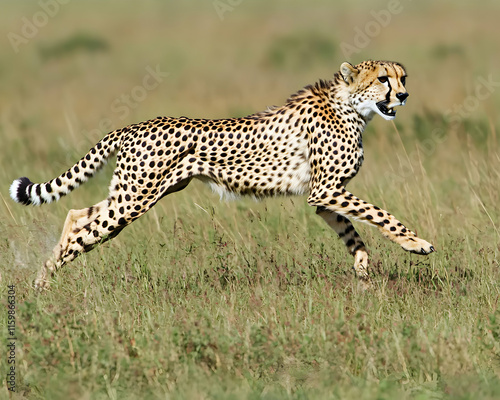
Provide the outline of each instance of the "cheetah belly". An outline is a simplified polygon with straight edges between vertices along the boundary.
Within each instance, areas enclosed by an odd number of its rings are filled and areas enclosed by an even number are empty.
[[[243,195],[248,195],[258,198],[276,195],[300,195],[308,192],[311,174],[307,153],[307,149],[298,150],[297,146],[291,151],[289,147],[283,144],[275,153],[264,150],[255,152],[251,157],[242,157],[230,164],[223,162],[216,166],[211,176],[204,175],[196,177],[209,184],[214,192],[220,195],[221,199],[233,199]]]
[[[240,181],[234,181],[231,177],[227,175],[227,171],[221,171],[218,178],[203,176],[197,176],[197,178],[209,184],[212,190],[219,195],[221,199],[230,200],[234,200],[241,196],[248,195],[258,198],[276,195],[300,195],[305,194],[309,191],[310,175],[310,168],[308,162],[303,160],[297,160],[292,168],[271,170],[274,174],[270,175],[266,170],[266,174],[259,175],[259,172],[249,169],[245,177]],[[254,168],[259,171],[263,168]]]

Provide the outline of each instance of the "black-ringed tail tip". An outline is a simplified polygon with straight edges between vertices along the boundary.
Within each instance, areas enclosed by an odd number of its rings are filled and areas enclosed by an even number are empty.
[[[25,205],[29,205],[33,203],[31,199],[31,190],[34,184],[26,177],[22,177],[13,181],[10,187],[10,195],[13,200],[17,202]]]
[[[10,187],[10,195],[13,200],[24,205],[34,205],[36,206],[45,203],[49,203],[53,201],[56,201],[60,198],[60,194],[54,191],[50,182],[42,184],[36,184],[26,177],[22,177],[13,181]],[[70,193],[68,189],[64,194]]]

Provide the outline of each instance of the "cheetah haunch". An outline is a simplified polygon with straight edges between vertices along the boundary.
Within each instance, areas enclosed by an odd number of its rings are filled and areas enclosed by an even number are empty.
[[[55,271],[81,254],[90,250],[97,244],[115,237],[122,229],[145,213],[164,196],[184,189],[194,177],[209,183],[215,191],[221,194],[251,195],[258,198],[273,195],[308,194],[307,204],[317,207],[317,213],[341,238],[354,258],[354,270],[363,283],[369,283],[367,250],[350,220],[358,220],[374,226],[386,237],[413,253],[428,254],[435,250],[431,244],[419,238],[388,212],[358,198],[346,190],[345,186],[357,173],[363,161],[362,132],[375,113],[387,120],[392,120],[396,114],[394,107],[404,105],[408,95],[405,86],[406,71],[400,63],[380,61],[367,61],[355,66],[344,62],[331,81],[322,81],[306,87],[290,97],[283,106],[241,118],[215,120],[161,117],[110,132],[77,163],[57,178],[42,184],[35,184],[25,177],[15,180],[10,187],[11,198],[20,203],[37,205],[54,201],[67,194],[96,173],[109,158],[117,154],[117,164],[111,182],[108,198],[89,208],[69,211],[59,243],[54,248],[52,257],[45,262],[34,284],[40,289],[48,286],[50,278]]]

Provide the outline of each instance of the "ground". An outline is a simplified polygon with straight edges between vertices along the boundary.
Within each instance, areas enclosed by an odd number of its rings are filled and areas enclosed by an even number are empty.
[[[197,8],[144,1],[142,10],[123,8],[113,0],[101,6],[97,16],[92,2],[61,5],[59,11],[15,52],[6,35],[0,45],[2,94],[0,98],[0,196],[0,254],[2,320],[7,320],[8,285],[16,285],[16,398],[343,398],[433,398],[494,399],[500,396],[499,228],[500,172],[498,129],[500,51],[498,44],[497,3],[486,1],[480,10],[471,2],[401,2],[399,12],[388,11],[388,2],[339,2],[334,11],[329,1],[318,1],[315,7],[297,0],[289,8],[289,2],[221,2],[233,8],[221,14],[211,1]],[[368,58],[397,59],[407,67],[409,99],[394,123],[375,119],[364,135],[365,161],[359,175],[348,185],[351,191],[401,217],[437,247],[430,259],[408,254],[368,227],[356,225],[370,250],[376,279],[372,292],[359,293],[342,243],[302,197],[224,203],[202,184],[192,184],[184,191],[168,197],[112,241],[63,269],[49,292],[38,296],[30,286],[43,260],[57,240],[68,209],[85,207],[105,197],[113,165],[60,202],[38,208],[21,207],[8,199],[8,185],[20,175],[40,181],[58,175],[85,153],[107,130],[160,115],[218,118],[244,115],[284,101],[288,95],[320,78],[329,78],[342,61],[358,62]],[[0,18],[7,31],[22,34],[23,24],[41,10],[38,4],[16,8],[7,5]],[[343,54],[341,43],[357,46],[358,53]],[[391,19],[373,34],[381,16]],[[1,329],[0,340],[6,344],[9,331]],[[0,363],[0,373],[7,374],[7,363]],[[4,380],[1,397],[8,397]]]

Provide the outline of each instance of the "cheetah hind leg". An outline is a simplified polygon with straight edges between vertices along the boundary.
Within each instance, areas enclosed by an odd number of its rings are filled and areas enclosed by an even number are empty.
[[[325,221],[338,235],[342,239],[350,254],[354,256],[355,260],[353,268],[359,280],[359,285],[362,290],[370,289],[373,285],[368,272],[368,254],[364,244],[351,222],[346,217],[318,206],[316,213],[325,220]]]
[[[119,211],[119,207],[114,200],[107,199],[91,207],[79,210],[70,210],[67,216],[59,243],[54,247],[52,256],[44,263],[34,283],[35,288],[39,290],[47,289],[50,285],[50,280],[54,273],[65,264],[73,260],[80,254],[89,251],[98,244],[111,239],[118,235],[122,229],[145,213],[163,197],[167,195],[184,189],[191,182],[191,177],[180,179],[175,184],[165,185],[164,193],[159,193],[156,199],[152,199],[150,203],[144,206],[142,210],[134,215],[127,211],[124,215]]]
[[[64,225],[60,240],[53,249],[51,257],[46,260],[34,281],[34,285],[36,289],[41,290],[49,288],[50,284],[50,280],[56,271],[62,267],[63,265],[77,257],[82,252],[88,251],[97,243],[89,244],[83,245],[83,239],[74,239],[75,235],[85,230],[88,231],[91,223],[95,221],[100,212],[108,208],[108,199],[103,201],[91,207],[79,210],[70,210],[67,215]],[[113,236],[117,235],[121,229],[113,232]]]

